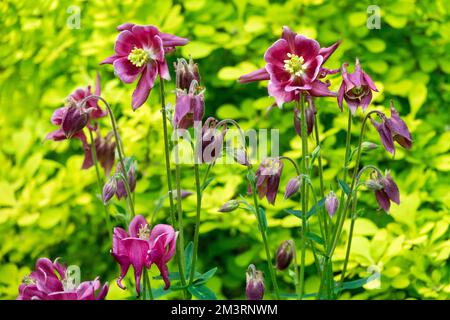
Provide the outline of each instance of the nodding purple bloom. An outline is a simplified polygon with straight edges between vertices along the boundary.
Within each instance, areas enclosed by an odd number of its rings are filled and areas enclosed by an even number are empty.
[[[342,65],[342,76],[343,80],[338,93],[338,103],[342,112],[342,103],[344,98],[353,115],[359,106],[361,106],[364,112],[372,99],[372,91],[378,92],[378,91],[374,83],[368,74],[363,71],[361,67],[358,59],[356,59],[355,70],[353,73],[348,73],[346,67],[349,65],[346,63]]]
[[[372,123],[377,130],[380,136],[382,142],[386,150],[392,154],[395,154],[395,150],[394,141],[395,141],[399,144],[406,149],[411,149],[412,145],[412,140],[411,135],[407,126],[404,121],[400,118],[399,114],[394,107],[393,101],[390,102],[391,114],[391,118],[387,118],[383,115],[381,124],[371,118]]]
[[[134,192],[136,185],[136,178],[135,165],[134,161],[130,158],[125,158],[124,163],[127,168],[128,183],[130,188],[130,192]],[[117,186],[116,195],[118,199],[124,198],[128,197],[126,188],[123,180],[119,178],[117,178]],[[122,168],[121,162],[118,162],[117,166],[116,167],[116,174],[122,173],[121,174],[125,176],[124,171]]]
[[[117,190],[117,180],[113,177],[106,182],[103,188],[102,195],[102,197],[104,204],[107,204],[112,197],[116,194]]]
[[[124,83],[132,83],[140,76],[137,86],[133,93],[132,100],[132,108],[135,110],[144,104],[148,97],[158,74],[164,79],[170,80],[170,76],[166,60],[164,54],[174,51],[176,46],[182,46],[187,44],[188,40],[177,36],[160,32],[155,26],[148,25],[144,26],[126,23],[116,27],[120,32],[115,45],[115,54],[102,61],[101,64],[113,64],[115,72]]]
[[[194,123],[202,120],[204,113],[204,99],[203,92],[199,86],[196,80],[191,82],[190,87],[188,91],[184,90],[176,89],[176,98],[175,113],[173,119],[173,124],[174,128],[181,129],[187,129],[193,127]]]
[[[292,240],[286,240],[281,243],[281,244],[277,250],[276,255],[276,265],[277,269],[281,271],[286,269],[289,266],[293,259],[294,254],[293,249],[293,245]]]
[[[334,216],[336,211],[339,206],[339,201],[336,195],[333,191],[329,191],[331,192],[325,197],[325,207],[328,213],[331,218]]]
[[[198,66],[198,64],[193,62],[192,58],[189,59],[189,62],[182,58],[177,59],[177,63],[173,63],[176,71],[176,88],[183,90],[189,90],[193,81],[195,81],[200,85],[200,76]]]
[[[297,177],[292,178],[288,181],[285,192],[284,197],[286,199],[290,198],[293,195],[298,192],[299,188],[300,188],[301,182],[300,177],[297,176]]]
[[[307,134],[308,136],[312,133],[314,126],[317,111],[316,110],[314,102],[312,97],[311,96],[307,96],[308,106],[305,110],[307,129]],[[301,137],[301,110],[300,110],[296,107],[294,107],[294,127],[297,134]]]
[[[216,160],[221,156],[223,147],[223,143],[225,135],[227,130],[226,127],[221,131],[215,128],[218,122],[214,117],[208,117],[205,121],[202,127],[201,134],[201,149],[198,143],[197,152],[197,158],[200,163],[210,163]]]
[[[262,300],[264,295],[265,288],[263,275],[261,271],[257,270],[252,263],[248,268],[246,275],[246,296],[247,300]]]
[[[140,294],[140,281],[143,268],[150,268],[152,264],[156,264],[165,283],[165,290],[170,287],[169,273],[167,264],[173,256],[175,251],[177,234],[170,225],[158,224],[151,231],[149,225],[143,216],[137,215],[132,220],[129,225],[128,232],[123,229],[118,227],[114,228],[113,239],[113,247],[111,253],[115,260],[119,263],[121,270],[120,276],[117,280],[117,284],[120,288],[125,289],[121,282],[126,275],[130,266],[133,266],[135,279],[136,290],[138,297]]]
[[[78,284],[76,279],[68,272],[68,268],[63,264],[59,263],[58,258],[53,262],[46,258],[39,258],[36,263],[35,270],[28,276],[24,278],[22,283],[19,287],[19,293],[18,300],[103,300],[108,292],[109,287],[107,282],[102,287],[98,277],[92,281],[86,281]]]
[[[261,200],[265,196],[270,204],[274,205],[276,198],[278,190],[283,167],[283,162],[278,158],[265,158],[262,162],[257,170],[255,175],[256,181],[256,188],[258,195]]]
[[[114,133],[110,132],[103,138],[97,129],[97,136],[95,140],[96,155],[99,162],[105,171],[105,174],[108,176],[110,173],[115,161],[115,142],[116,141],[112,140],[113,134]]]
[[[397,203],[395,204],[400,204],[400,195],[399,190],[396,184],[391,176],[389,172],[386,172],[385,177],[380,177],[377,181],[378,184],[382,186],[382,189],[375,190],[375,194],[377,201],[382,209],[386,212],[389,212],[390,206],[391,201]]]
[[[79,105],[84,98],[91,96],[91,86],[87,86],[86,89],[79,88],[72,92],[67,99],[67,104],[63,107],[56,109],[51,118],[51,123],[60,127],[58,129],[48,134],[45,139],[50,140],[58,141],[75,138],[81,140],[82,142],[85,157],[82,165],[82,169],[87,169],[93,165],[91,146],[88,144],[86,136],[83,130],[86,126],[90,130],[95,130],[89,123],[90,120],[95,120],[108,114],[99,107],[96,99],[89,99],[84,106]],[[98,73],[97,74],[95,88],[95,95],[100,95],[100,79]]]
[[[243,83],[264,80],[269,80],[268,90],[270,96],[274,97],[277,105],[280,107],[285,103],[298,99],[300,92],[308,92],[309,95],[316,96],[335,96],[335,93],[328,90],[329,83],[325,83],[319,80],[329,74],[336,73],[338,70],[330,70],[322,67],[323,64],[337,48],[341,42],[337,42],[333,45],[327,48],[321,48],[318,42],[291,31],[288,27],[284,27],[281,39],[277,40],[265,53],[264,58],[266,62],[266,66],[249,74],[240,77],[238,82]]]

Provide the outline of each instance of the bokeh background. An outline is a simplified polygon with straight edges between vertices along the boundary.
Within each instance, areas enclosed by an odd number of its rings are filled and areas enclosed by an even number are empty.
[[[363,67],[372,77],[380,90],[370,108],[388,111],[388,102],[391,98],[412,132],[414,143],[411,152],[398,148],[394,159],[382,147],[363,156],[362,164],[373,163],[383,169],[390,169],[401,191],[401,206],[394,205],[389,215],[379,211],[372,193],[364,191],[360,198],[361,217],[357,222],[348,275],[349,280],[370,276],[369,266],[377,266],[381,271],[381,285],[344,292],[342,298],[365,299],[446,299],[450,297],[449,271],[450,137],[449,127],[450,77],[450,37],[449,2],[444,0],[362,1],[298,1],[241,0],[231,1],[199,0],[174,1],[166,0],[105,0],[99,1],[51,0],[2,0],[0,6],[0,299],[15,299],[21,278],[30,272],[39,257],[63,257],[66,263],[80,265],[83,280],[99,276],[111,283],[109,299],[131,298],[133,290],[122,291],[114,284],[119,269],[109,254],[110,244],[101,205],[95,196],[97,189],[94,169],[80,171],[83,155],[80,141],[44,142],[45,134],[54,129],[49,120],[52,113],[75,88],[93,84],[96,71],[102,77],[102,95],[114,107],[127,154],[136,156],[139,175],[136,192],[136,211],[149,217],[166,191],[164,172],[163,145],[158,90],[153,91],[147,104],[135,112],[131,111],[131,95],[134,85],[124,85],[115,77],[111,66],[99,66],[100,61],[113,53],[117,25],[126,22],[157,25],[164,31],[187,37],[192,41],[169,58],[171,66],[176,57],[191,55],[199,63],[203,84],[206,88],[206,115],[236,119],[245,128],[280,128],[281,153],[299,159],[300,141],[293,129],[292,105],[266,112],[272,101],[267,97],[266,84],[239,85],[235,80],[242,74],[262,66],[265,49],[280,36],[283,24],[318,41],[325,47],[341,38],[342,44],[326,65],[336,69],[344,62],[354,63],[354,58],[359,57]],[[244,298],[245,270],[250,262],[266,272],[262,247],[254,215],[244,210],[218,214],[217,209],[226,201],[246,192],[245,171],[240,165],[217,166],[213,170],[214,179],[204,196],[198,268],[202,271],[218,266],[217,274],[207,285],[222,299]],[[340,112],[335,99],[325,98],[317,101],[326,167],[325,174],[327,188],[337,189],[336,178],[342,167],[346,121],[346,114]],[[290,238],[298,239],[300,221],[282,210],[297,206],[297,199],[284,201],[280,193],[276,207],[267,206],[270,246],[274,253],[281,241]],[[369,30],[366,26],[367,6],[377,4],[381,10],[381,29]],[[187,240],[192,239],[195,196],[184,201]],[[307,253],[307,292],[316,292],[318,283],[312,256]],[[80,29],[69,29],[67,22],[73,12],[71,6],[80,7]],[[193,172],[191,166],[183,166],[183,189],[193,189]],[[279,275],[282,292],[293,292],[292,280],[287,272]],[[335,270],[342,268],[344,236],[335,254]],[[110,207],[115,223],[120,224],[113,216],[124,212],[125,204],[116,200]],[[168,202],[156,215],[158,222],[168,222]],[[357,140],[362,116],[359,112],[354,121],[353,146]],[[366,140],[380,143],[375,129],[369,128]],[[281,184],[282,190],[293,173],[287,165]],[[100,123],[103,134],[111,130],[107,120]],[[331,78],[332,89],[338,90],[339,78]],[[168,101],[175,102],[172,93]]]

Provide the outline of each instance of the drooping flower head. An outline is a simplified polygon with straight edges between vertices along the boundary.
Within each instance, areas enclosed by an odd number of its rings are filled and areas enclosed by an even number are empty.
[[[177,234],[170,225],[158,224],[151,230],[149,225],[143,216],[137,215],[132,220],[129,225],[128,232],[123,229],[118,227],[114,228],[113,239],[113,246],[111,253],[115,260],[119,263],[121,270],[120,276],[117,280],[117,285],[123,289],[122,280],[126,275],[130,266],[133,266],[135,279],[136,290],[138,297],[140,294],[140,281],[144,267],[149,269],[152,264],[156,264],[165,283],[166,290],[170,287],[169,273],[167,264],[173,256],[175,251]]]
[[[247,300],[262,300],[265,291],[264,278],[262,272],[256,269],[256,268],[252,263],[248,268],[246,275],[246,296]]]
[[[337,70],[330,70],[322,67],[323,64],[336,49],[340,45],[340,41],[327,48],[321,48],[317,41],[295,33],[287,27],[284,27],[281,39],[277,40],[265,53],[264,58],[266,62],[266,66],[249,74],[240,77],[239,82],[244,83],[262,80],[269,80],[268,90],[270,96],[274,97],[278,106],[281,107],[283,103],[290,102],[298,98],[300,92],[306,92],[312,96],[335,96],[335,94],[327,89],[329,85],[319,80],[332,72],[336,74]]]
[[[276,197],[278,190],[283,167],[283,162],[278,158],[265,158],[261,163],[255,174],[256,184],[256,190],[260,199],[266,197],[269,203],[273,205],[275,203]]]
[[[107,282],[102,287],[98,278],[92,281],[86,281],[81,283],[77,283],[77,279],[71,274],[66,266],[60,263],[57,258],[54,262],[46,258],[39,258],[36,263],[35,270],[28,276],[24,278],[22,283],[19,287],[19,293],[18,300],[103,300],[108,292],[109,287]]]
[[[176,89],[176,98],[175,113],[173,119],[173,124],[174,128],[179,129],[187,129],[193,127],[194,123],[202,120],[204,113],[204,99],[203,92],[198,85],[197,81],[193,80],[191,83],[190,87],[188,91],[184,90]]]
[[[124,83],[132,83],[140,76],[137,86],[132,95],[132,106],[134,111],[140,107],[147,99],[154,84],[156,78],[159,74],[163,79],[170,80],[169,70],[165,58],[165,54],[174,51],[176,46],[182,46],[187,44],[188,40],[177,36],[161,32],[154,26],[148,25],[144,26],[126,23],[116,27],[120,32],[115,45],[115,54],[101,62],[101,64],[113,64],[115,72]]]
[[[174,63],[175,70],[176,74],[176,88],[182,90],[189,90],[193,81],[195,81],[199,84],[201,84],[199,71],[198,64],[194,62],[192,58],[189,59],[189,62],[182,58],[178,58],[176,63]]]
[[[377,201],[382,209],[386,212],[389,212],[390,208],[390,203],[391,201],[397,204],[400,204],[400,195],[399,190],[389,171],[387,171],[384,177],[381,176],[374,180],[375,183],[367,184],[365,185],[371,186],[373,191],[375,191],[375,194]]]
[[[128,179],[128,183],[131,192],[134,192],[136,185],[136,172],[135,163],[133,159],[131,158],[126,158],[125,157],[124,162],[126,169]],[[119,178],[117,178],[117,186],[116,195],[118,199],[126,198],[128,196],[126,188],[123,180]],[[121,162],[118,162],[117,166],[116,167],[116,174],[122,174],[125,178],[125,172],[122,167]]]
[[[222,155],[223,143],[227,128],[221,131],[216,128],[218,121],[213,117],[208,117],[203,124],[201,131],[201,143],[197,143],[197,158],[200,163],[211,163],[216,160]]]
[[[362,70],[359,59],[356,60],[354,73],[348,73],[347,68],[348,64],[344,63],[342,66],[342,82],[338,94],[338,103],[342,112],[342,103],[344,98],[353,115],[359,106],[361,106],[364,112],[372,99],[372,91],[378,92],[377,88],[369,75]]]
[[[296,193],[297,193],[301,185],[301,178],[298,176],[297,176],[290,179],[287,184],[284,196],[285,199],[287,199],[294,195]]]
[[[372,123],[377,130],[380,136],[382,142],[386,150],[392,154],[394,154],[395,152],[394,140],[399,144],[406,149],[411,149],[412,145],[412,140],[411,135],[407,126],[405,122],[400,118],[399,114],[394,107],[393,101],[390,102],[391,114],[391,118],[387,118],[386,116],[381,116],[382,122],[380,123],[372,119],[371,120]]]
[[[114,164],[115,158],[115,141],[111,139],[113,138],[113,134],[114,133],[110,132],[104,137],[101,136],[99,131],[97,129],[97,136],[95,139],[96,156],[100,164],[104,169],[107,176],[109,175]]]
[[[105,116],[108,112],[102,110],[98,105],[98,101],[95,99],[88,99],[85,104],[81,105],[83,99],[91,95],[91,88],[89,85],[86,89],[78,88],[68,96],[65,106],[62,107],[55,110],[51,118],[52,125],[53,124],[60,127],[56,130],[51,132],[46,136],[46,140],[60,141],[74,138],[82,141],[85,156],[83,162],[82,169],[87,169],[93,165],[92,154],[91,147],[87,141],[86,135],[83,130],[86,126],[90,131],[95,129],[89,122]],[[95,95],[100,95],[100,79],[97,73]]]

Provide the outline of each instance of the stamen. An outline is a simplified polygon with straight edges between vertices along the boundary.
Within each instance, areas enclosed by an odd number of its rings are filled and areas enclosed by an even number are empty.
[[[304,58],[300,56],[290,53],[287,54],[287,55],[289,59],[284,60],[284,69],[292,75],[300,77],[300,76],[304,75],[306,68],[304,65]]]
[[[150,60],[150,56],[148,52],[144,49],[135,47],[128,55],[128,59],[131,63],[137,67],[141,67],[145,64]]]

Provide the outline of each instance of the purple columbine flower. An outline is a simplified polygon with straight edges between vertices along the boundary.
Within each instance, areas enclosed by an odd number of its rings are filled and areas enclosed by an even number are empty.
[[[199,86],[196,80],[193,80],[188,91],[184,89],[176,89],[176,98],[175,113],[173,119],[173,124],[174,128],[181,129],[187,129],[193,126],[195,122],[199,122],[202,120],[204,113],[204,100],[203,91]]]
[[[124,163],[127,168],[128,183],[130,188],[130,192],[134,192],[136,185],[136,173],[135,164],[132,158],[125,158]],[[123,180],[119,178],[117,178],[117,186],[116,195],[118,199],[124,198],[128,197],[126,188]],[[122,168],[121,162],[118,162],[117,166],[116,167],[116,174],[120,174],[118,173],[124,174],[124,170]]]
[[[103,300],[108,292],[109,287],[107,282],[102,287],[98,277],[92,281],[87,281],[77,284],[75,279],[69,273],[67,267],[63,264],[59,263],[58,258],[53,262],[47,258],[39,258],[36,263],[35,270],[28,276],[24,278],[22,283],[19,287],[19,293],[18,300]]]
[[[257,270],[255,266],[252,263],[248,268],[246,275],[246,296],[247,300],[262,300],[264,295],[265,288],[263,275],[261,271]]]
[[[137,215],[132,220],[129,225],[128,233],[123,229],[118,227],[114,228],[113,239],[113,247],[111,253],[115,260],[119,263],[121,270],[120,276],[117,280],[117,284],[120,288],[125,289],[121,282],[126,275],[131,264],[134,270],[135,282],[137,295],[140,296],[140,281],[143,268],[150,268],[152,264],[156,264],[165,283],[165,290],[170,287],[169,273],[167,264],[173,256],[175,251],[177,234],[170,225],[158,224],[151,231],[149,225],[143,216]]]
[[[79,88],[69,95],[67,99],[67,104],[63,107],[56,109],[51,118],[51,122],[59,127],[58,129],[48,134],[45,139],[48,140],[60,141],[73,138],[81,140],[84,151],[84,160],[82,165],[82,169],[87,169],[93,165],[92,152],[83,129],[87,126],[89,130],[94,130],[94,128],[90,126],[89,121],[98,119],[106,115],[106,110],[105,112],[99,107],[96,99],[89,99],[83,107],[79,104],[84,98],[91,95],[91,87],[89,86],[85,89]],[[95,95],[100,95],[100,79],[97,73]]]
[[[226,132],[226,127],[221,131],[215,128],[218,122],[214,117],[208,117],[205,121],[202,127],[201,132],[201,149],[198,143],[197,152],[197,158],[200,163],[210,163],[216,160],[221,156],[223,147],[223,143]]]
[[[344,98],[353,115],[359,106],[361,106],[364,112],[372,99],[372,91],[378,92],[377,88],[369,75],[362,70],[359,60],[356,58],[355,69],[354,73],[348,73],[346,67],[349,65],[345,62],[342,66],[342,76],[343,80],[338,93],[338,103],[342,112],[342,103]]]
[[[102,197],[104,204],[107,204],[112,197],[116,194],[117,190],[117,181],[114,176],[106,182],[103,188]]]
[[[299,189],[301,184],[301,180],[299,176],[292,178],[288,181],[285,192],[284,197],[286,199],[290,198],[293,195],[298,192]]]
[[[393,101],[390,102],[391,114],[391,118],[387,118],[386,116],[381,116],[383,122],[379,123],[371,118],[372,123],[377,130],[380,136],[382,142],[386,150],[392,154],[395,154],[395,150],[394,141],[395,141],[399,144],[406,149],[411,149],[412,145],[412,140],[411,135],[407,126],[404,121],[400,118],[399,114],[394,107]]]
[[[267,158],[261,162],[261,163],[255,174],[256,184],[256,188],[258,195],[261,200],[265,196],[270,204],[274,205],[276,198],[278,190],[283,167],[283,162],[278,158]]]
[[[389,171],[387,171],[384,177],[380,177],[376,182],[383,188],[375,190],[375,194],[377,201],[382,209],[386,212],[389,212],[390,206],[391,201],[397,203],[395,204],[400,204],[400,195],[398,187],[391,176]]]
[[[325,207],[328,213],[331,218],[335,215],[336,211],[339,206],[339,201],[336,195],[333,191],[329,191],[331,192],[325,197]]]
[[[160,74],[163,79],[170,80],[170,76],[165,56],[166,53],[174,51],[176,46],[182,46],[188,43],[187,39],[173,35],[160,32],[156,27],[150,25],[144,26],[126,23],[116,27],[120,32],[115,45],[115,54],[102,61],[101,64],[113,64],[115,72],[124,83],[132,83],[140,76],[137,86],[132,95],[132,107],[134,111],[141,106],[147,99],[154,84],[157,75]]]
[[[292,262],[294,253],[293,250],[293,245],[292,240],[286,240],[281,243],[281,244],[277,250],[276,255],[276,265],[277,269],[281,271],[284,270],[289,267],[290,263]]]
[[[339,41],[327,48],[321,48],[318,42],[291,31],[288,27],[284,27],[281,39],[277,40],[265,53],[264,58],[266,62],[266,66],[249,74],[240,77],[238,82],[243,83],[264,80],[269,80],[268,90],[270,96],[274,97],[277,104],[280,108],[285,103],[298,99],[299,92],[307,92],[312,96],[335,96],[335,93],[328,90],[329,83],[325,83],[319,80],[329,74],[335,73],[339,70],[331,70],[321,67],[332,53],[336,50],[340,43]]]
[[[115,161],[115,141],[111,139],[113,138],[113,134],[114,133],[110,132],[104,137],[101,136],[99,130],[97,130],[97,136],[95,140],[96,154],[98,161],[105,171],[105,174],[108,176],[110,173]]]

